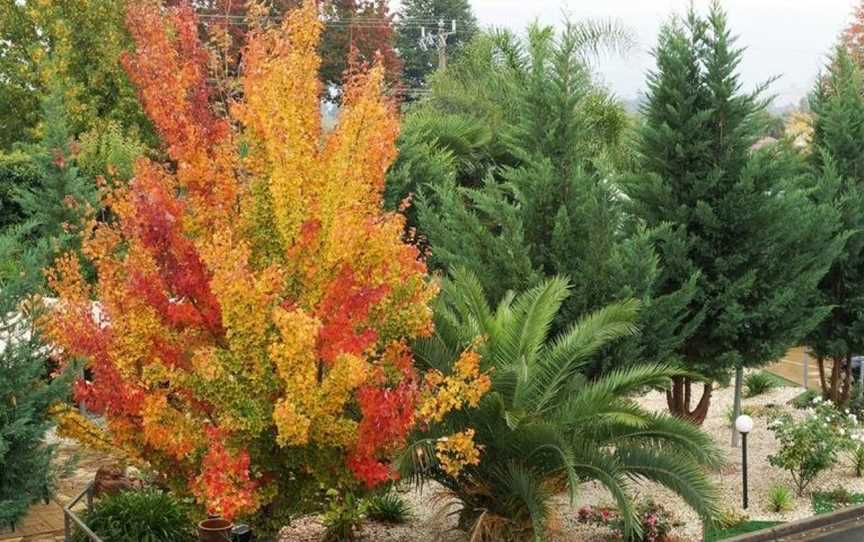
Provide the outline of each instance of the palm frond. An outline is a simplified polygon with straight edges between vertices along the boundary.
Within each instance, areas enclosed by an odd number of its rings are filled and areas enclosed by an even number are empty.
[[[569,285],[565,278],[553,277],[532,288],[515,298],[510,318],[498,330],[493,355],[501,362],[495,365],[500,366],[516,363],[531,367],[544,344],[553,321],[563,301],[567,297]]]
[[[630,477],[656,482],[672,490],[706,521],[710,522],[720,514],[719,494],[700,464],[691,460],[686,456],[679,456],[670,454],[661,449],[648,449],[644,447],[627,447],[616,448],[615,456]]]
[[[565,45],[561,48],[571,48],[584,61],[607,53],[616,54],[624,54],[630,51],[635,45],[635,41],[632,30],[615,19],[587,19],[579,21],[567,23],[562,41]]]
[[[601,348],[615,339],[634,334],[638,328],[634,323],[639,305],[637,301],[632,300],[605,307],[575,322],[568,331],[554,341],[548,354],[541,359],[531,376],[531,388],[523,399],[534,405],[534,410],[540,412],[549,407],[559,396],[566,382]]]

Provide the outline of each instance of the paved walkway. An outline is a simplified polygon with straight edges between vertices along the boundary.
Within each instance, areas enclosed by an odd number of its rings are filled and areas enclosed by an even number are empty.
[[[7,526],[0,526],[0,542],[63,542],[64,524],[62,506],[74,499],[94,477],[96,471],[100,466],[113,464],[114,460],[106,455],[81,448],[76,441],[66,439],[54,440],[58,445],[56,458],[59,466],[71,461],[73,469],[68,475],[61,478],[58,485],[58,490],[52,501],[47,505],[41,502],[32,506],[25,517],[16,527],[15,532],[10,532]]]

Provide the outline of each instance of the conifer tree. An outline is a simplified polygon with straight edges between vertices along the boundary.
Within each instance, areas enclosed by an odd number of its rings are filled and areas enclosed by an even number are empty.
[[[697,291],[689,307],[688,321],[700,323],[679,350],[688,367],[706,377],[700,400],[692,407],[692,380],[679,376],[666,396],[672,413],[701,424],[705,417],[711,397],[712,380],[729,374],[744,367],[762,365],[783,355],[823,318],[828,310],[818,301],[816,286],[841,249],[844,237],[837,235],[837,215],[831,205],[811,203],[801,186],[801,163],[781,144],[752,150],[760,131],[758,115],[767,103],[758,96],[764,87],[751,94],[744,93],[736,71],[743,52],[735,47],[724,12],[715,1],[706,18],[691,11],[684,21],[675,20],[661,32],[655,54],[658,68],[649,75],[649,91],[639,149],[643,175],[627,180],[625,190],[648,227],[671,224],[670,234],[661,245],[663,290],[672,291],[688,283],[695,272],[700,272]]]
[[[21,251],[32,251],[33,257],[42,260],[36,264],[24,266],[21,260],[14,258],[10,265],[17,270],[18,274],[25,273],[34,284],[42,283],[42,269],[53,261],[54,256],[80,246],[79,234],[87,219],[98,205],[98,193],[96,180],[92,177],[82,174],[76,164],[73,142],[67,122],[67,114],[63,98],[64,86],[59,82],[53,82],[54,88],[43,100],[42,138],[39,143],[23,147],[35,179],[31,184],[12,188],[12,200],[20,211],[22,220],[10,226],[0,234]]]
[[[816,174],[835,186],[836,191],[828,193],[839,210],[843,228],[853,232],[843,252],[820,283],[820,293],[824,304],[832,307],[829,315],[807,336],[805,341],[817,358],[823,395],[839,404],[849,400],[853,382],[851,359],[854,354],[864,352],[864,299],[860,293],[864,287],[864,188],[864,101],[861,71],[845,47],[839,47],[830,66],[830,72],[817,85],[810,102],[814,119],[811,161]],[[816,194],[824,199],[825,194]]]
[[[559,314],[557,325],[562,326],[613,301],[640,298],[642,336],[616,344],[616,351],[600,356],[585,370],[593,376],[621,363],[638,359],[670,361],[670,354],[688,331],[679,318],[693,291],[688,284],[667,295],[656,295],[655,282],[661,271],[652,245],[664,231],[635,228],[625,213],[618,190],[611,181],[608,154],[623,136],[626,120],[621,107],[595,86],[579,52],[582,46],[580,27],[572,24],[558,37],[549,27],[532,27],[524,44],[508,33],[483,38],[486,42],[472,45],[471,54],[433,81],[431,106],[472,118],[496,135],[479,154],[495,158],[473,178],[459,168],[445,179],[420,187],[417,203],[418,228],[430,244],[431,262],[442,268],[467,268],[478,277],[491,301],[496,303],[511,291],[521,291],[556,273],[569,276],[574,290]],[[455,91],[459,87],[468,89],[483,78],[497,80],[494,96]],[[448,141],[450,154],[459,157],[455,144]],[[496,58],[512,59],[505,67],[498,64]]]
[[[31,313],[25,311],[23,302],[32,289],[32,284],[27,281],[28,277],[0,276],[0,528],[15,524],[21,519],[33,502],[48,496],[53,489],[54,473],[52,466],[53,447],[44,444],[44,436],[52,424],[47,413],[51,405],[64,397],[68,390],[69,379],[65,377],[52,379],[48,375],[46,360],[46,349],[35,327]],[[12,257],[25,260],[25,265],[38,268],[43,259],[31,250],[22,251],[12,246],[10,238],[0,238],[0,262]]]

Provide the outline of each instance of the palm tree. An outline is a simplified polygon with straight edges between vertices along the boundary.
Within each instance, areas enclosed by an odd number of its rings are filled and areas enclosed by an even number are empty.
[[[708,521],[718,513],[717,495],[704,470],[721,464],[721,454],[709,436],[690,423],[665,415],[647,412],[631,398],[634,393],[650,388],[665,386],[683,371],[667,365],[644,365],[613,371],[591,382],[582,376],[579,368],[607,343],[636,332],[634,321],[638,307],[635,301],[613,304],[580,319],[555,338],[548,337],[554,318],[568,294],[569,284],[563,277],[550,279],[520,295],[508,295],[493,312],[476,277],[461,269],[445,280],[435,310],[436,335],[416,345],[418,361],[447,375],[462,352],[476,344],[485,370],[491,377],[491,388],[476,407],[456,410],[418,434],[401,461],[402,472],[418,484],[431,479],[443,485],[460,505],[460,526],[470,531],[474,540],[541,540],[554,513],[552,497],[566,491],[573,502],[583,482],[594,480],[606,487],[616,501],[629,537],[640,534],[631,491],[634,484],[649,480],[671,489]],[[455,478],[446,473],[434,455],[438,440],[472,427],[481,456],[479,464],[469,465]]]

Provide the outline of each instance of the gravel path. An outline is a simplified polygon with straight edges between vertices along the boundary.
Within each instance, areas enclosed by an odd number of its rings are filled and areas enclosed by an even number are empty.
[[[783,521],[790,521],[811,515],[809,494],[796,499],[794,509],[784,513],[774,513],[767,509],[766,494],[772,485],[781,484],[792,489],[792,482],[786,473],[769,465],[767,459],[777,445],[772,433],[767,428],[769,413],[778,409],[796,412],[788,403],[803,390],[796,387],[780,387],[760,396],[743,400],[744,406],[754,410],[754,428],[748,440],[750,504],[747,514],[751,519]],[[376,542],[424,542],[429,541],[456,542],[468,539],[463,534],[453,530],[453,522],[441,508],[447,501],[433,485],[422,492],[410,491],[405,493],[415,512],[415,519],[406,525],[390,526],[371,523],[364,528],[363,539]],[[728,416],[733,400],[732,386],[714,390],[710,411],[703,427],[727,455],[727,464],[711,475],[722,495],[724,508],[742,515],[741,498],[741,450],[731,447]],[[578,508],[584,505],[613,505],[609,493],[595,482],[583,485],[576,506],[571,507],[567,499],[561,496],[558,518],[553,525],[552,542],[607,542],[611,533],[602,529],[578,524],[575,519]],[[679,499],[668,491],[652,484],[644,484],[633,489],[636,494],[652,498],[673,512],[682,525],[674,533],[681,542],[696,542],[700,540],[702,528],[697,516]],[[864,491],[864,478],[855,478],[852,466],[844,456],[839,465],[816,481],[810,491],[843,487],[852,491]],[[315,518],[306,518],[283,530],[281,541],[286,542],[318,542],[323,528]],[[652,391],[638,401],[645,407],[655,411],[666,411],[665,395]]]

